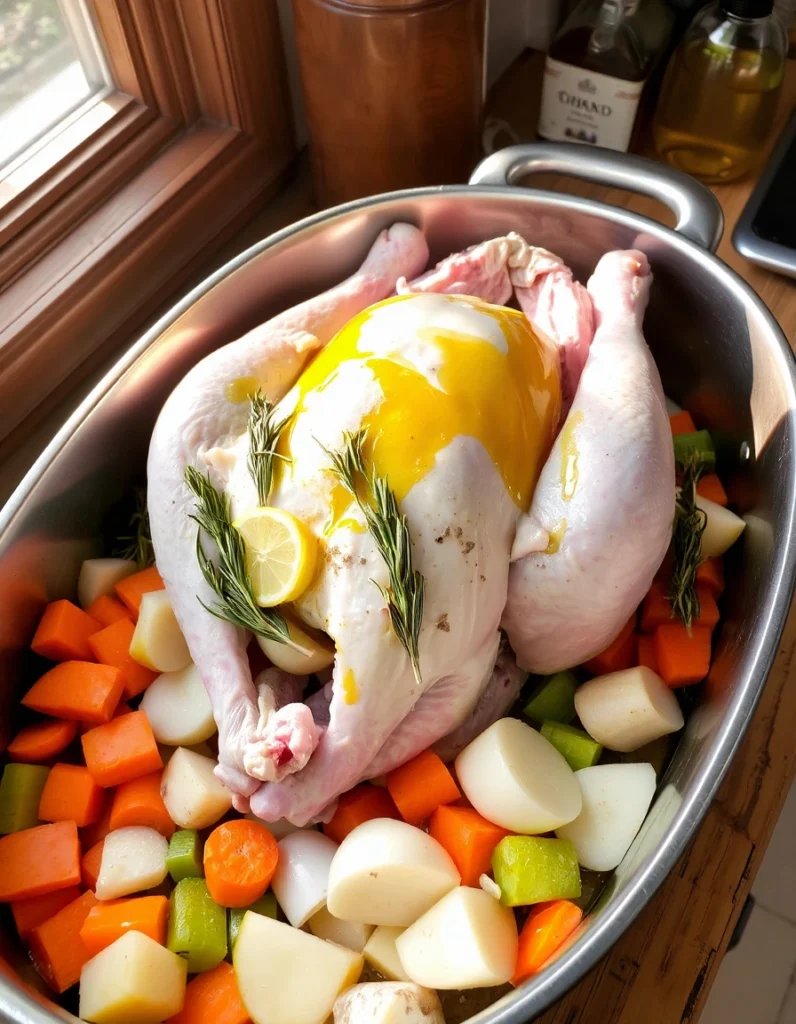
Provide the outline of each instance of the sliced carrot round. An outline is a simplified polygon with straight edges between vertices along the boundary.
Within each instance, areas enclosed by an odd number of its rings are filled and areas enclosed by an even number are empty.
[[[222,906],[233,908],[246,908],[261,898],[269,886],[278,862],[278,845],[272,834],[262,825],[246,819],[237,819],[218,826],[209,836],[204,846],[204,867],[207,886],[214,901]]]
[[[57,756],[69,745],[76,736],[78,725],[76,721],[48,719],[23,728],[8,746],[8,753],[12,761],[28,763],[43,763]]]

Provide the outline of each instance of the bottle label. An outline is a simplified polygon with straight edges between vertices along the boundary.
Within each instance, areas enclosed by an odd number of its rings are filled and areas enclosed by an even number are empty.
[[[580,142],[621,151],[627,151],[644,82],[632,82],[587,70],[548,58],[546,62],[538,133],[550,140]]]

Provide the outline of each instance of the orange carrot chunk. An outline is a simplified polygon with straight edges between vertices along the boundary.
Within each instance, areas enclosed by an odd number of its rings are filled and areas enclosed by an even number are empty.
[[[120,785],[114,795],[110,820],[110,831],[129,826],[147,826],[153,828],[168,839],[176,829],[167,811],[161,795],[162,772],[158,771],[127,782]]]
[[[715,598],[711,589],[698,583],[696,589],[700,604],[700,612],[698,617],[694,619],[692,625],[697,626],[706,626],[712,628],[716,626],[720,619],[720,612]]]
[[[86,609],[86,613],[98,622],[103,627],[109,626],[116,622],[130,617],[130,612],[120,601],[108,595],[101,595]]]
[[[165,945],[168,913],[168,899],[164,896],[145,896],[132,899],[124,899],[101,902],[91,909],[80,930],[80,936],[89,957],[93,957],[115,941],[128,931],[137,931],[143,933],[162,945]]]
[[[82,745],[87,768],[98,785],[106,788],[119,785],[161,769],[163,765],[154,735],[146,715],[139,710],[113,720],[84,734],[82,738]]]
[[[101,625],[84,611],[68,600],[59,600],[47,605],[30,646],[34,652],[53,661],[92,660],[92,654],[88,643],[89,637],[101,629]]]
[[[206,841],[204,848],[204,866],[206,883],[211,896],[216,903],[224,907],[239,908],[247,907],[262,897],[269,886],[277,865],[279,853],[276,839],[263,825],[246,819],[237,819],[225,823],[215,828]]]
[[[104,843],[104,838],[89,849],[83,856],[81,860],[81,878],[83,886],[89,890],[95,891],[101,865]]]
[[[39,974],[55,992],[62,993],[78,982],[83,965],[90,957],[79,938],[79,933],[90,911],[97,903],[93,893],[86,892],[46,921],[32,930],[29,937],[30,953]]]
[[[715,597],[720,596],[724,589],[725,583],[722,558],[715,558],[701,563],[698,568],[696,578],[698,584],[712,591]]]
[[[400,819],[400,815],[389,793],[384,789],[364,782],[340,796],[337,808],[332,818],[324,827],[324,833],[339,843],[355,828],[366,821],[377,818],[387,818]]]
[[[640,628],[642,632],[648,633],[653,632],[660,625],[672,622],[672,604],[668,596],[668,582],[657,578],[652,584],[641,606]]]
[[[157,677],[157,673],[133,660],[129,653],[130,644],[136,628],[129,618],[123,618],[94,634],[89,640],[89,644],[96,660],[101,663],[114,666],[119,670],[123,684],[123,695],[125,699],[130,699],[142,693]]]
[[[461,794],[450,772],[438,755],[427,749],[386,776],[387,787],[394,802],[404,820],[412,825],[419,825],[427,819],[439,805],[451,803],[461,798]]]
[[[520,934],[517,963],[512,983],[516,986],[540,971],[545,964],[580,924],[583,914],[581,909],[572,902],[565,900],[555,900],[538,904],[532,907]]]
[[[711,629],[706,626],[693,626],[690,635],[685,625],[679,622],[659,626],[655,633],[655,652],[660,676],[671,688],[692,685],[704,679],[710,669],[711,649]]]
[[[40,896],[16,901],[10,904],[11,909],[19,936],[24,941],[33,929],[47,920],[69,903],[79,897],[81,893],[79,886],[70,887]]]
[[[697,484],[697,494],[722,506],[726,507],[728,503],[728,498],[724,487],[718,475],[714,474],[708,474],[700,478]]]
[[[78,725],[76,721],[48,719],[23,728],[9,744],[8,751],[11,760],[26,763],[41,764],[57,756],[70,744],[77,734]]]
[[[98,724],[110,721],[121,696],[123,684],[118,669],[83,661],[69,661],[58,665],[46,673],[36,682],[22,699],[21,703],[31,709],[54,717],[80,721],[84,720]]]
[[[0,837],[0,902],[7,902],[39,896],[78,884],[80,880],[80,847],[76,825],[72,820],[39,826]]]
[[[86,767],[57,763],[50,771],[41,796],[38,813],[40,821],[74,821],[78,827],[84,827],[97,821],[101,816],[104,804],[104,791],[95,782]]]
[[[429,834],[441,844],[450,855],[460,874],[464,886],[478,887],[481,875],[490,872],[492,853],[500,840],[511,833],[507,830],[492,824],[472,808],[456,806],[441,805],[434,812],[430,820]]]
[[[613,642],[602,652],[585,663],[584,667],[595,675],[601,675],[633,667],[636,663],[637,651],[635,631],[636,623],[635,613],[628,621]]]
[[[150,567],[125,578],[118,582],[115,587],[116,595],[134,617],[137,617],[143,595],[150,592],[165,589],[165,585],[156,567]]]
[[[648,668],[657,673],[658,669],[655,648],[654,636],[647,634],[638,634],[637,638],[638,652],[638,665]]]
[[[692,433],[696,431],[696,426],[689,411],[682,411],[669,417],[672,435],[678,435],[688,433]]]
[[[184,1005],[180,1013],[168,1019],[166,1024],[246,1024],[250,1019],[241,999],[234,970],[231,964],[222,961],[216,967],[193,978],[186,987]]]
[[[80,830],[81,845],[83,850],[88,850],[104,839],[111,830],[110,823],[110,818],[112,810],[112,801],[107,801],[104,806],[103,812],[100,818],[94,823]]]

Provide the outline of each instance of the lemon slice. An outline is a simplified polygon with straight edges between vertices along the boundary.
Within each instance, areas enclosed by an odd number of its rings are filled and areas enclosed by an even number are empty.
[[[240,517],[234,524],[241,534],[246,545],[246,568],[251,580],[255,599],[260,607],[272,607],[295,599],[309,586],[314,572],[317,554],[317,542],[304,523],[291,513],[275,507],[260,507]]]

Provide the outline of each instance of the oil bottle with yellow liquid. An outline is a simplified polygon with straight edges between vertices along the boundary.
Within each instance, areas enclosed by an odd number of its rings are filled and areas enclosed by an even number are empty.
[[[679,45],[666,72],[653,128],[653,141],[658,156],[670,164],[708,183],[721,183],[742,177],[762,159],[766,142],[771,131],[784,74],[787,40],[781,21],[772,15],[774,0],[720,0],[709,5],[699,13]]]

